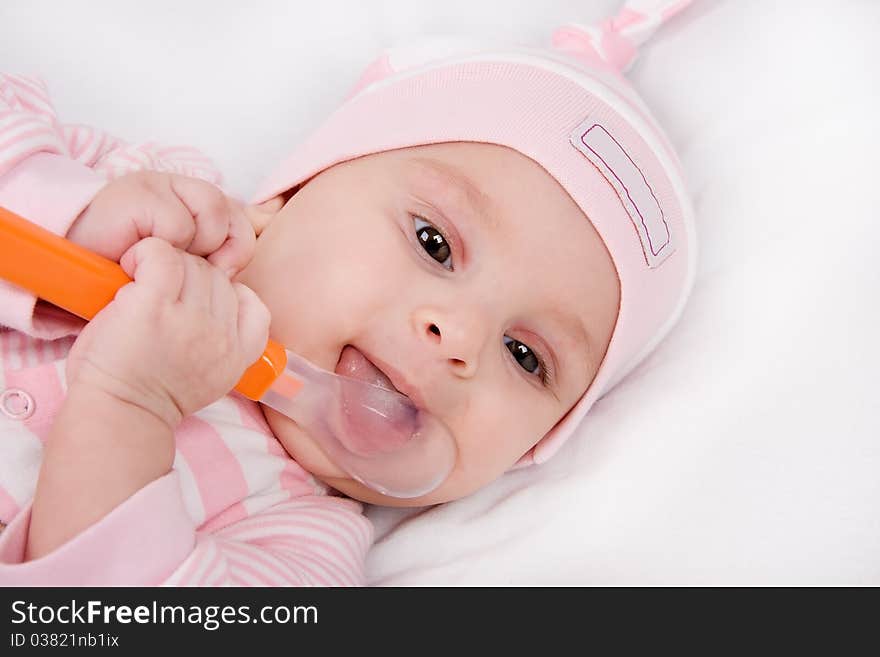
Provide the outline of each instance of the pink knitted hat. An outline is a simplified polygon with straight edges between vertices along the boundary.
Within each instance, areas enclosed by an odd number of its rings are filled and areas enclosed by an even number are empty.
[[[514,467],[543,462],[558,450],[596,400],[623,378],[658,344],[678,318],[692,285],[696,254],[692,208],[685,189],[681,167],[671,145],[638,95],[622,75],[636,57],[637,47],[665,21],[692,1],[632,0],[617,15],[595,26],[567,25],[554,32],[552,49],[509,47],[460,40],[420,41],[417,47],[390,49],[370,65],[347,100],[284,161],[260,188],[253,201],[257,204],[298,185],[330,166],[362,156],[405,147],[456,141],[486,142],[511,147],[538,163],[563,187],[591,221],[611,256],[619,276],[621,296],[619,314],[607,352],[591,385],[577,403]]]

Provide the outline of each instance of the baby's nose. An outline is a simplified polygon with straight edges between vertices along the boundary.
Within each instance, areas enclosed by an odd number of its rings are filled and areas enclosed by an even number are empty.
[[[456,375],[467,378],[474,375],[479,365],[480,353],[486,340],[485,322],[475,313],[462,311],[449,312],[433,308],[421,308],[414,313],[414,326],[419,339],[432,353],[446,360]]]

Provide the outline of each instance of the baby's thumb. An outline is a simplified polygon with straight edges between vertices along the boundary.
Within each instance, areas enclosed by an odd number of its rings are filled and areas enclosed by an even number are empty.
[[[240,283],[233,283],[238,302],[238,332],[241,351],[248,367],[260,358],[268,342],[271,317],[269,310],[252,289]]]
[[[250,222],[256,235],[259,236],[265,228],[275,216],[284,207],[284,200],[283,196],[279,195],[268,200],[256,205],[243,205],[245,215]]]

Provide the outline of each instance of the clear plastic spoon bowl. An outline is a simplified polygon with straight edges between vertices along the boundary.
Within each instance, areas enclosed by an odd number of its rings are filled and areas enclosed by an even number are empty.
[[[342,376],[319,368],[294,353],[287,351],[287,363],[284,372],[258,401],[295,420],[319,446],[329,459],[356,480],[385,495],[400,498],[414,498],[434,490],[447,478],[455,463],[456,447],[450,430],[438,419],[401,394],[360,380]]]

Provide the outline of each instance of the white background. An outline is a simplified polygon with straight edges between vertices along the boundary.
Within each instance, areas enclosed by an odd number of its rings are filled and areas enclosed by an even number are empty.
[[[431,509],[404,512],[369,508],[379,539],[368,561],[370,581],[375,584],[880,584],[880,309],[880,206],[878,118],[880,114],[880,1],[699,0],[647,46],[630,76],[680,151],[696,205],[700,255],[695,291],[678,327],[647,361],[593,409],[578,433],[548,465],[513,473],[468,499]],[[597,20],[618,6],[618,1],[560,0],[321,2],[182,0],[63,2],[4,0],[0,5],[0,70],[42,76],[48,83],[62,121],[97,126],[127,140],[195,145],[214,158],[225,174],[227,191],[246,199],[280,158],[345,96],[363,68],[384,46],[430,34],[482,34],[531,45],[546,44],[554,25]]]

